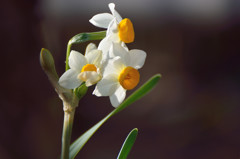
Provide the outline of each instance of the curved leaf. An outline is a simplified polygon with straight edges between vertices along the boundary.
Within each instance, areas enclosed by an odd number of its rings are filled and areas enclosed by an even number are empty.
[[[119,153],[117,159],[126,159],[131,149],[135,142],[136,138],[138,134],[138,129],[136,128],[134,129],[130,132],[125,140]]]
[[[96,131],[100,128],[102,124],[108,120],[108,119],[122,110],[134,102],[141,98],[149,92],[158,82],[161,76],[160,74],[156,74],[151,78],[144,84],[127,98],[126,100],[110,113],[104,118],[91,128],[82,135],[76,140],[73,143],[70,147],[70,154],[69,158],[72,159],[73,159],[86,143]]]

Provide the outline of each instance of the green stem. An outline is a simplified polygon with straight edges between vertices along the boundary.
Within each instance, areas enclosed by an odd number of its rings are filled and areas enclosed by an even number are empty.
[[[66,60],[66,64],[65,68],[66,72],[70,67],[69,66],[69,59],[68,61],[70,53],[72,44],[71,41],[71,39],[68,43],[67,47]]]
[[[69,104],[65,102],[64,105],[64,119],[62,137],[62,144],[61,159],[69,159],[69,150],[71,138],[72,129],[74,117],[75,109],[74,105],[70,104],[69,106]],[[83,33],[78,34],[71,38],[68,43],[67,47],[66,60],[66,64],[65,68],[66,72],[70,67],[69,66],[69,59],[71,48],[73,44],[79,44],[87,41],[94,40],[99,40],[103,39],[106,35],[106,31],[100,31],[102,32]],[[83,95],[80,96],[77,103],[78,103],[80,98],[85,95],[86,92],[83,92]],[[74,96],[75,98],[75,95]]]
[[[62,144],[61,159],[69,159],[69,150],[71,138],[73,122],[74,118],[75,110],[74,108],[73,110],[69,112],[70,111],[65,111],[64,114],[63,130],[62,135]]]

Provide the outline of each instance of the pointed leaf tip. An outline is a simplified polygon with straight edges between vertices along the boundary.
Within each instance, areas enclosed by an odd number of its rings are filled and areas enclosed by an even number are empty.
[[[126,159],[134,144],[138,134],[138,129],[136,128],[132,130],[128,135],[124,142],[118,155],[117,159]]]
[[[128,106],[137,100],[141,98],[154,88],[154,87],[158,82],[161,76],[160,74],[157,74],[152,77],[144,84],[130,96],[121,104],[104,118],[91,128],[87,131],[71,144],[70,149],[70,159],[74,159],[77,154],[83,147],[86,143],[99,128],[110,118]],[[138,133],[138,129],[136,128],[133,130],[133,134],[137,135]]]

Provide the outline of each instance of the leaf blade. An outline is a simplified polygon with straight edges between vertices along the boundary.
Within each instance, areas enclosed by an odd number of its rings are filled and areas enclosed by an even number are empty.
[[[117,159],[126,159],[128,155],[131,150],[133,145],[134,145],[136,138],[138,134],[138,129],[136,128],[134,129],[129,133],[124,142],[118,155]]]
[[[158,82],[161,76],[160,74],[156,74],[146,82],[138,89],[131,95],[121,104],[104,118],[87,131],[71,144],[70,149],[70,154],[69,158],[71,159],[75,158],[75,157],[77,154],[83,147],[86,143],[99,128],[111,117],[121,111],[129,105],[143,97],[145,95],[154,88],[154,87]]]

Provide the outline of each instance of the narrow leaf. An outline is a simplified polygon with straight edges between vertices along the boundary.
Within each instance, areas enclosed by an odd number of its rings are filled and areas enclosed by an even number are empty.
[[[96,131],[100,128],[102,124],[108,120],[108,119],[122,110],[137,100],[141,98],[149,92],[158,82],[161,76],[160,74],[156,74],[144,84],[130,96],[121,104],[104,118],[91,128],[82,135],[76,140],[73,143],[70,147],[70,159],[73,159],[86,143]]]
[[[138,129],[136,128],[134,129],[130,132],[125,140],[119,153],[117,159],[126,159],[131,149],[135,142],[136,138],[138,134]]]
[[[144,96],[155,87],[155,86],[158,82],[161,77],[161,75],[159,74],[157,74],[152,77],[146,82],[138,89],[133,93],[124,101],[123,102],[120,106],[116,108],[113,112],[115,114],[119,112],[125,108],[129,105],[140,99]]]

